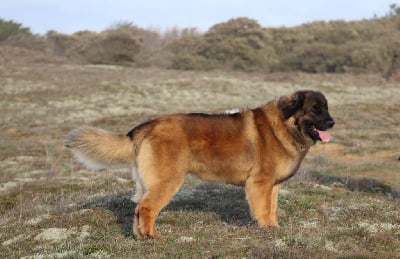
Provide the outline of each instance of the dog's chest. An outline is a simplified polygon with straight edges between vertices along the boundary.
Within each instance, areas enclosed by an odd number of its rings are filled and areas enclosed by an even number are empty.
[[[275,172],[275,179],[280,182],[288,179],[294,175],[297,171],[301,163],[301,158],[296,159],[294,158],[289,158],[287,159],[283,159],[276,164]]]

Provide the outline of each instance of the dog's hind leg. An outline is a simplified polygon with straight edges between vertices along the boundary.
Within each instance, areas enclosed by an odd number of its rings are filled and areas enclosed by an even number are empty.
[[[148,187],[146,185],[146,191],[142,199],[135,209],[134,231],[138,238],[138,239],[153,238],[157,238],[158,236],[155,229],[155,222],[157,217],[159,213],[172,199],[179,190],[184,181],[184,177],[178,178],[174,177],[173,181],[155,183]]]
[[[185,166],[180,165],[178,161],[180,161],[175,153],[176,156],[171,157],[172,152],[164,155],[158,155],[157,153],[153,153],[151,149],[145,150],[147,148],[152,148],[144,144],[143,150],[142,155],[138,157],[139,164],[138,162],[139,175],[145,191],[135,210],[134,226],[133,229],[138,239],[157,238],[158,236],[155,229],[155,222],[159,213],[172,199],[179,190],[183,183],[187,172]],[[171,163],[172,161],[176,163]]]
[[[140,202],[142,199],[145,192],[145,190],[143,184],[143,183],[139,174],[139,172],[136,166],[135,165],[132,169],[132,175],[136,185],[135,192],[136,193],[132,196],[131,200],[136,203],[140,203]]]

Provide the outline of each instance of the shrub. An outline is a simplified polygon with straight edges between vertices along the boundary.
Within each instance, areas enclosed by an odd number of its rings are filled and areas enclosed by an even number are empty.
[[[78,41],[78,37],[74,35],[69,35],[63,34],[53,31],[49,31],[46,35],[50,50],[52,54],[58,56],[71,57],[71,51],[79,45]]]
[[[4,39],[3,43],[9,45],[17,47],[20,47],[28,49],[37,50],[45,52],[47,47],[47,43],[45,39],[45,38],[42,37],[37,35],[25,34],[18,34],[10,36],[5,40]]]
[[[309,45],[305,46],[298,51],[298,57],[300,61],[300,68],[302,71],[316,73],[327,72],[331,73],[338,72],[343,72],[343,67],[346,63],[346,58],[335,45],[326,43],[314,43]]]
[[[272,39],[270,32],[262,28],[256,21],[246,18],[233,19],[225,23],[218,24],[214,26],[203,36],[189,37],[176,42],[169,46],[176,55],[173,62],[172,68],[192,69],[198,66],[204,69],[223,68],[234,69],[248,71],[266,69],[275,61],[275,53],[273,47],[268,44]],[[191,59],[187,56],[195,56]],[[199,65],[193,65],[199,61]]]
[[[383,69],[382,68],[382,73],[386,78],[390,78],[391,76],[397,72],[400,72],[400,38],[390,37],[389,37],[385,39],[381,39],[382,41],[380,52],[385,65]]]
[[[273,29],[274,47],[279,58],[279,62],[274,67],[274,71],[301,71],[315,73],[323,72],[334,73],[352,72],[375,73],[380,73],[388,77],[392,74],[399,70],[399,62],[398,53],[400,38],[400,16],[392,16],[378,19],[353,22],[334,21],[332,22],[316,22],[304,25],[294,28],[287,28]]]
[[[291,28],[264,28],[255,20],[243,17],[234,19],[213,26],[203,35],[193,28],[182,29],[172,28],[164,32],[142,29],[129,22],[119,22],[102,32],[81,31],[71,35],[62,34],[51,31],[44,37],[32,35],[29,29],[16,22],[0,20],[0,43],[38,50],[47,49],[49,53],[75,61],[100,64],[133,64],[137,66],[154,66],[166,68],[193,70],[228,69],[248,71],[302,71],[312,73],[342,73],[347,72],[380,73],[386,77],[400,73],[400,18],[398,5],[391,5],[389,13],[383,17],[368,20],[348,22],[342,21],[314,22]]]
[[[276,52],[280,56],[290,54],[297,46],[302,45],[306,45],[314,41],[314,37],[311,32],[306,30],[301,27],[294,28],[285,28],[271,29],[272,37],[273,37],[272,41],[272,45]]]
[[[132,31],[126,28],[120,29],[108,30],[101,33],[97,33],[88,31],[83,31],[70,35],[61,34],[53,31],[47,33],[47,38],[50,43],[52,51],[55,55],[68,57],[73,60],[95,64],[125,64],[134,62],[136,56],[140,50],[141,46],[141,42],[140,35],[135,34],[136,31]]]
[[[340,20],[335,21],[327,22],[315,22],[303,25],[298,29],[307,31],[309,35],[312,35],[312,41],[315,42],[333,44],[344,44],[350,41],[359,39],[358,31],[353,27],[351,22],[347,22]]]
[[[32,34],[30,30],[31,29],[27,27],[23,27],[22,24],[15,22],[11,20],[7,21],[3,19],[0,18],[0,41],[3,41],[7,39],[11,36],[17,35],[19,34],[30,35]]]
[[[140,40],[134,35],[126,31],[108,31],[103,33],[97,40],[92,42],[87,48],[87,54],[86,58],[88,62],[96,64],[121,64],[132,63],[135,61],[135,57],[140,50],[141,45]]]
[[[383,72],[385,64],[385,61],[382,56],[379,44],[367,42],[363,44],[357,44],[350,49],[350,53],[351,63],[350,67],[353,72],[372,72],[374,73]]]

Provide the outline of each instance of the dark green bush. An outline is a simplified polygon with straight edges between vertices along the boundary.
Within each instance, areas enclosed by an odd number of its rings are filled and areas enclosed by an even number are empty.
[[[3,19],[0,18],[0,41],[3,41],[7,39],[12,36],[20,34],[29,35],[31,35],[32,34],[30,30],[31,29],[27,27],[23,27],[22,24],[15,22],[11,20],[7,21]]]
[[[349,22],[342,21],[314,22],[291,28],[264,28],[255,20],[243,17],[234,19],[212,26],[207,32],[202,34],[192,28],[183,29],[173,28],[165,32],[141,29],[129,22],[116,23],[108,29],[102,32],[81,31],[71,35],[66,35],[51,31],[44,37],[32,35],[29,29],[16,22],[0,20],[0,43],[39,50],[44,50],[48,53],[75,61],[100,64],[126,64],[144,67],[152,66],[176,69],[193,70],[228,69],[247,71],[300,71],[312,73],[379,73],[388,78],[400,71],[400,18],[398,5],[391,5],[389,13],[383,17],[366,20]]]
[[[55,55],[68,57],[73,60],[95,64],[122,64],[133,63],[141,47],[141,40],[140,36],[125,28],[123,29],[108,30],[101,33],[97,33],[88,31],[83,31],[70,35],[61,34],[56,32],[49,32],[47,35],[52,51]]]
[[[90,63],[99,64],[121,64],[132,63],[135,61],[135,57],[139,51],[141,46],[140,40],[134,35],[128,32],[124,31],[111,31],[103,33],[100,38],[92,42],[88,47],[87,55],[87,59]]]
[[[218,24],[212,27],[205,35],[187,38],[181,40],[171,44],[170,47],[175,55],[172,68],[192,69],[199,66],[204,69],[220,68],[250,71],[264,69],[268,69],[275,60],[275,52],[271,44],[269,44],[272,40],[272,36],[270,32],[262,28],[256,21],[246,18],[233,19],[225,23]],[[195,65],[198,61],[200,65]]]
[[[394,72],[399,70],[400,18],[399,16],[391,16],[377,19],[354,22],[332,21],[334,22],[316,22],[292,28],[271,29],[274,36],[274,48],[279,58],[279,62],[274,67],[273,71],[301,71],[315,73],[325,72],[332,73],[354,72],[359,73],[380,73],[389,78]]]

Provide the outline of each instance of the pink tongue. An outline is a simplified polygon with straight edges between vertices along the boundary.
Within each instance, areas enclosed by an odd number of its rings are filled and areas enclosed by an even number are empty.
[[[320,138],[322,141],[323,142],[329,142],[331,139],[331,135],[328,133],[330,132],[317,130]]]

